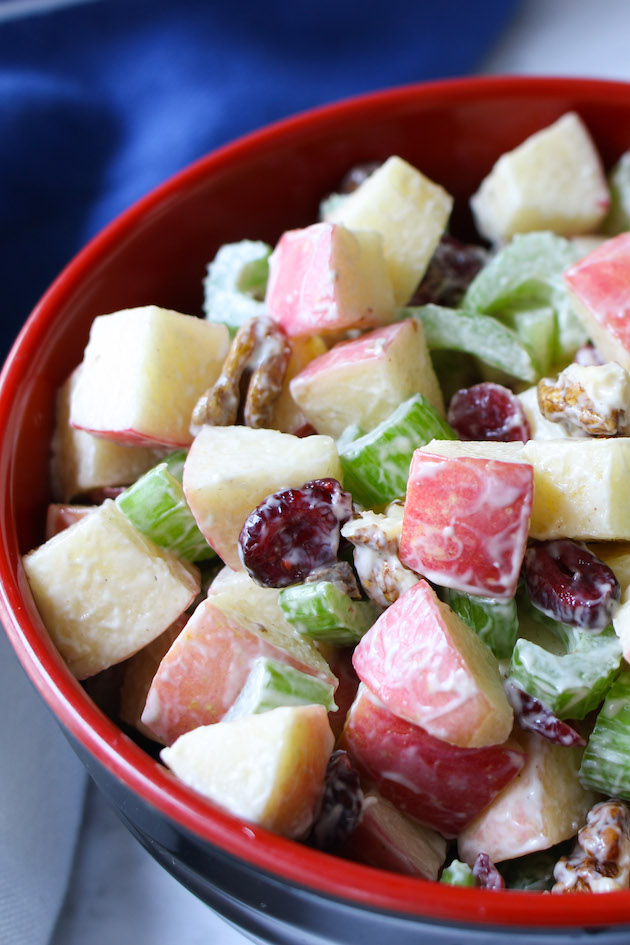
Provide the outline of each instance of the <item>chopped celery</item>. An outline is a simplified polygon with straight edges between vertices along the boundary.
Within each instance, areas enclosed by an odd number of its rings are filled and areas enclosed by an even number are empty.
[[[171,475],[181,483],[183,479],[183,471],[185,462],[187,455],[187,450],[182,448],[175,450],[164,457],[163,461]]]
[[[445,589],[439,592],[445,602],[473,629],[499,660],[510,659],[518,634],[519,624],[515,599],[504,601],[488,598],[474,596],[452,589]]]
[[[371,602],[364,600],[355,600],[331,582],[322,580],[309,583],[294,585],[280,590],[279,602],[286,618],[298,632],[313,639],[339,646],[352,645],[357,643],[376,620],[379,612]]]
[[[258,657],[254,662],[243,688],[223,719],[230,720],[248,715],[259,714],[281,706],[322,704],[328,712],[335,711],[337,707],[334,701],[334,687],[329,682],[303,672],[283,662],[265,657]]]
[[[200,531],[184,496],[182,485],[169,470],[166,462],[162,462],[150,470],[116,498],[116,504],[138,530],[162,547],[187,560],[200,561],[214,557],[215,553]]]
[[[272,247],[261,241],[241,240],[243,241],[223,245],[209,265],[204,283],[204,311],[207,320],[225,324],[232,336],[247,319],[264,313],[264,298],[268,274],[268,261]]]
[[[507,889],[515,889],[525,891],[539,891],[550,890],[554,883],[553,869],[561,853],[546,850],[525,855],[500,864],[501,870]]]
[[[422,394],[416,394],[404,402],[388,417],[370,432],[356,439],[337,444],[344,476],[344,488],[350,491],[358,502],[367,507],[383,505],[405,495],[411,459],[415,449],[425,445],[433,439],[456,439],[455,433]]]
[[[611,236],[630,230],[630,151],[626,151],[609,173],[608,181],[611,198],[611,203],[609,211],[603,223],[602,231]]]
[[[550,306],[541,307],[512,313],[506,318],[506,322],[516,333],[530,351],[538,363],[541,374],[545,375],[551,371],[557,356],[557,322],[555,310]]]
[[[579,779],[583,786],[612,796],[630,800],[630,670],[625,669],[616,678],[606,696],[584,753],[579,774]]]
[[[463,351],[473,355],[486,364],[500,370],[513,377],[532,383],[540,377],[540,370],[527,347],[514,331],[495,318],[473,311],[454,309],[432,304],[401,309],[401,317],[414,317],[421,321],[429,349],[440,349]]]
[[[467,864],[455,859],[443,869],[440,880],[441,883],[457,886],[477,886],[471,867]]]
[[[620,642],[611,625],[598,633],[567,625],[540,614],[537,618],[542,625],[553,633],[561,645],[562,652],[552,652],[551,649],[523,637],[517,641],[513,651],[509,674],[525,691],[539,699],[560,719],[581,719],[599,705],[620,667],[622,655]],[[534,616],[534,610],[524,594],[520,604],[530,616]]]
[[[579,252],[568,239],[549,232],[533,232],[515,235],[510,242],[496,253],[470,283],[461,304],[462,308],[500,317],[509,312],[532,309],[545,305],[555,306],[556,297],[565,292],[561,279],[563,271],[578,260]]]
[[[472,281],[464,296],[462,307],[495,316],[515,328],[520,337],[527,342],[539,362],[542,373],[548,370],[547,364],[556,363],[564,364],[587,339],[587,333],[572,309],[562,275],[580,256],[580,249],[568,239],[550,232],[534,232],[517,235],[491,259]],[[552,318],[536,338],[531,336],[531,326],[519,325],[516,313],[538,310],[551,310]],[[540,313],[541,322],[547,317]]]

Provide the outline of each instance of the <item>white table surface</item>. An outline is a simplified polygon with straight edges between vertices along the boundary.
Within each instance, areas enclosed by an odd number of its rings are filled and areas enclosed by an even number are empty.
[[[249,940],[229,926],[158,866],[120,822],[94,787],[89,787],[84,820],[67,900],[51,945],[218,945],[245,945]],[[481,71],[485,74],[512,74],[579,75],[630,80],[630,58],[628,54],[628,38],[630,34],[630,2],[623,0],[529,0],[505,36],[486,61]]]

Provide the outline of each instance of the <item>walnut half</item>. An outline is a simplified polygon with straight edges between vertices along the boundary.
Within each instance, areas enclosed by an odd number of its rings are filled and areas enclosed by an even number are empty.
[[[559,423],[569,430],[577,429],[593,437],[608,437],[627,434],[630,417],[630,374],[615,361],[600,365],[584,365],[573,363],[560,372],[556,380],[545,378],[538,383],[537,393],[540,411],[547,420]]]
[[[630,807],[621,801],[612,799],[600,802],[589,811],[586,824],[578,832],[576,848],[571,855],[560,859],[554,869],[555,884],[551,893],[602,892],[630,888]]]

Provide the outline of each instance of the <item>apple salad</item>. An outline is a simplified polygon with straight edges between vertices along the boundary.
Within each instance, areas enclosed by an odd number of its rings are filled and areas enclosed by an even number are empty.
[[[22,559],[34,600],[55,644],[78,680],[104,679],[116,698],[115,715],[177,778],[235,815],[283,835],[366,864],[451,884],[594,893],[630,886],[630,155],[607,174],[581,117],[571,111],[498,159],[470,201],[479,242],[463,244],[448,232],[453,200],[445,190],[399,156],[354,168],[322,205],[317,222],[282,234],[274,247],[253,238],[221,246],[205,276],[204,318],[149,305],[95,317],[83,359],[58,393],[46,540]]]

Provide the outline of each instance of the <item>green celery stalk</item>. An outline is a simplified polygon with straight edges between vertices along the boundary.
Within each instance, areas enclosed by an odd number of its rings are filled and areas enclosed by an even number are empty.
[[[518,636],[519,625],[516,602],[514,599],[504,601],[471,595],[452,589],[442,589],[439,594],[443,599],[477,634],[499,660],[509,659],[511,655]]]
[[[630,800],[630,669],[625,669],[618,676],[609,690],[598,715],[583,756],[578,779],[584,787],[612,796]]]
[[[377,619],[379,613],[377,609],[370,601],[353,599],[331,582],[325,581],[316,582],[295,585],[282,589],[279,595],[279,603],[286,618],[298,632],[312,639],[338,646],[353,645],[357,643]]]
[[[457,886],[462,886],[473,887],[477,885],[471,867],[467,864],[456,859],[454,859],[450,864],[443,869],[440,879],[441,883]]]
[[[192,561],[200,561],[215,557],[215,553],[200,531],[184,496],[182,485],[169,470],[166,462],[162,462],[150,470],[116,498],[119,507],[135,527],[158,545],[168,549],[181,558]]]
[[[265,310],[264,299],[268,274],[268,262],[272,247],[261,241],[244,240],[223,245],[209,265],[204,283],[204,311],[207,320],[225,324],[233,337],[241,325],[250,318],[263,314]]]
[[[419,393],[404,402],[388,417],[368,433],[349,442],[338,443],[339,454],[344,475],[344,488],[350,491],[358,502],[367,507],[383,505],[404,496],[406,492],[410,463],[415,449],[425,445],[433,439],[457,439],[455,432],[439,415],[426,398]]]
[[[486,364],[516,378],[532,383],[540,378],[540,369],[528,348],[513,330],[494,317],[470,310],[454,309],[434,304],[401,309],[401,317],[415,317],[422,323],[429,349],[461,351],[473,355]]]
[[[305,673],[283,662],[266,657],[258,657],[254,662],[243,688],[223,719],[225,721],[249,715],[258,714],[283,706],[322,704],[328,712],[336,711],[337,707],[334,700],[334,687],[326,681]]]

